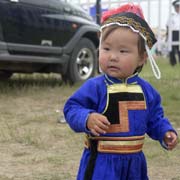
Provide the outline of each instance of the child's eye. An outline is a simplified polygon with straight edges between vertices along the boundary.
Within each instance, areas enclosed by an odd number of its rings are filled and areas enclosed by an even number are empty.
[[[129,51],[124,49],[119,51],[121,52],[119,53],[128,53]]]
[[[106,51],[110,50],[110,48],[106,47],[102,48]]]

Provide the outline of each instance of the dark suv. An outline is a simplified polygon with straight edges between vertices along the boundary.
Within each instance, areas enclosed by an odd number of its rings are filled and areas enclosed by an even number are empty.
[[[97,69],[97,57],[98,37],[99,27],[85,11],[75,5],[66,2],[62,0],[0,0],[0,78],[9,78],[14,72],[19,73],[31,73],[35,72],[44,73],[48,73],[52,72],[61,74],[63,79],[71,82],[72,83],[85,80],[94,75],[94,74]]]

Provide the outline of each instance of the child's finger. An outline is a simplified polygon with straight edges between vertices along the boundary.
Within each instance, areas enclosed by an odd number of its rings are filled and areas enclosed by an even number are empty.
[[[110,123],[106,117],[105,116],[101,116],[99,119],[102,123],[106,125],[110,125]]]
[[[92,129],[90,130],[93,135],[96,136],[100,136],[100,134],[95,131],[97,130],[94,129]]]

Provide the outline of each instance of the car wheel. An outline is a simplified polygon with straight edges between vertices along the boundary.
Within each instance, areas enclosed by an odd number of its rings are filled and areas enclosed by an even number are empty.
[[[92,41],[86,38],[82,38],[79,42],[78,44],[73,51],[72,54],[69,66],[69,71],[68,78],[72,84],[78,81],[84,81],[93,76],[94,76],[96,70],[97,64],[97,51]]]
[[[12,72],[4,71],[0,71],[0,80],[4,80],[8,79],[12,76]]]

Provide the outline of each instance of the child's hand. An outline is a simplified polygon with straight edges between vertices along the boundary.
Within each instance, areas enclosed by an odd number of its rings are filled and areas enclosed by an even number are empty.
[[[106,117],[104,115],[96,113],[91,113],[88,118],[87,122],[87,126],[89,130],[90,130],[93,135],[98,136],[101,134],[105,134],[107,130],[109,125],[110,125],[110,123]]]
[[[167,149],[170,150],[174,149],[178,142],[178,139],[176,134],[172,131],[169,131],[165,134],[164,141],[167,146]]]

